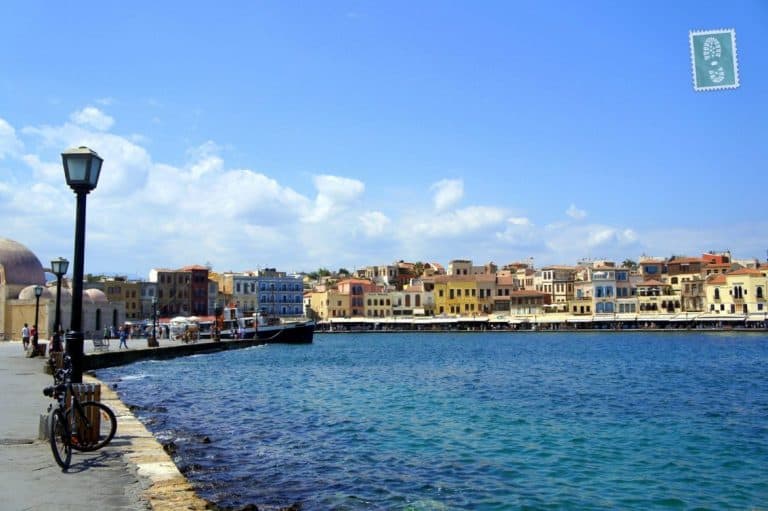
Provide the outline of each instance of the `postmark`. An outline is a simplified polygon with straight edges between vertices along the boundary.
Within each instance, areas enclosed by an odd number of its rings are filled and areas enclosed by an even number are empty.
[[[735,29],[721,29],[717,30],[697,31],[689,31],[689,35],[694,91],[700,91],[731,89],[739,87],[739,79],[735,32]]]

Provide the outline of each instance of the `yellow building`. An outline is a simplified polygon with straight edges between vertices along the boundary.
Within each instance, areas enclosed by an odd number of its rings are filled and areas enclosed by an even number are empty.
[[[350,303],[350,295],[342,293],[335,289],[318,292],[312,291],[304,293],[305,310],[309,316],[317,320],[327,320],[337,318],[349,317]]]
[[[705,286],[706,304],[706,310],[713,314],[747,315],[767,312],[766,297],[768,290],[768,280],[765,269],[752,269],[746,268],[728,272],[727,274],[721,274],[713,275],[708,278]]]
[[[141,284],[138,282],[130,282],[123,278],[112,278],[103,280],[103,291],[110,303],[123,303],[125,307],[125,318],[128,320],[140,320],[152,314],[151,311],[141,311]]]
[[[438,276],[434,278],[434,287],[435,315],[441,314],[471,316],[483,313],[479,303],[477,281],[474,276]]]

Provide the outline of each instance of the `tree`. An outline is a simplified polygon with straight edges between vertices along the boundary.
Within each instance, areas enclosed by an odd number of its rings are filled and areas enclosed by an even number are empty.
[[[338,272],[336,273],[339,275],[345,275],[349,276],[350,274],[350,272],[345,268],[339,268]]]
[[[636,262],[630,259],[627,259],[622,262],[622,267],[627,268],[634,270],[635,270],[639,267],[638,266]]]
[[[317,273],[320,277],[324,277],[332,275],[331,274],[331,272],[326,268],[322,268],[322,267],[318,269]]]

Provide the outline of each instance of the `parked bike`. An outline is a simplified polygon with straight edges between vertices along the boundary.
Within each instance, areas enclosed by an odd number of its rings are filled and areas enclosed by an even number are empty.
[[[117,422],[114,412],[104,404],[94,401],[81,401],[71,381],[72,364],[71,357],[67,354],[63,354],[63,368],[53,370],[55,385],[44,388],[43,393],[57,401],[57,405],[49,404],[49,439],[54,457],[58,465],[65,470],[70,466],[72,449],[83,451],[94,451],[108,444],[116,434]],[[72,403],[67,408],[67,395]]]

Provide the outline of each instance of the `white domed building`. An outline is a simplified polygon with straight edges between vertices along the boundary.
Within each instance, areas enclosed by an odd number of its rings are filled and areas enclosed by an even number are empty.
[[[45,288],[39,300],[38,319],[40,341],[47,341],[54,330],[56,299],[56,278],[48,269],[44,268],[37,256],[22,244],[5,238],[0,238],[0,340],[20,339],[22,326],[26,323],[31,327],[34,323],[36,302],[35,287],[39,284]],[[120,302],[110,303],[103,292],[97,289],[85,289],[83,293],[83,310],[82,327],[86,338],[91,338],[92,333],[102,331],[105,326],[113,325],[117,327],[125,321],[125,304]],[[62,282],[61,297],[61,320],[65,331],[69,328],[71,312],[72,294],[69,280],[65,278]],[[52,280],[46,281],[46,272]]]

